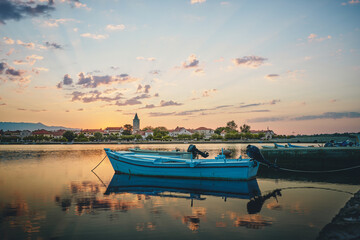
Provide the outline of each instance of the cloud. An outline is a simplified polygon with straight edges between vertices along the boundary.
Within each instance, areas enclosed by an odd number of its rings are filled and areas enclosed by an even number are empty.
[[[307,37],[309,42],[314,42],[312,41],[321,42],[325,40],[327,40],[333,38],[329,35],[326,37],[318,37],[316,34],[312,33]]]
[[[51,19],[47,21],[46,20],[44,24],[49,27],[58,27],[60,23],[61,24],[64,24],[69,22],[73,22],[77,20],[74,19]]]
[[[165,116],[174,115],[175,112],[166,113],[158,112],[150,112],[149,115],[151,117],[158,117]]]
[[[168,101],[161,100],[160,105],[161,107],[174,106],[178,106],[183,105],[182,103],[178,103],[173,101],[172,100]]]
[[[151,109],[157,107],[153,104],[149,104],[149,105],[144,106],[146,107],[139,108],[142,109]]]
[[[264,64],[264,63],[269,59],[261,57],[257,56],[243,56],[245,57],[233,59],[232,62],[237,66],[242,66],[252,68],[257,68]]]
[[[204,97],[208,97],[213,93],[217,92],[217,89],[212,89],[208,90],[204,90],[202,96]]]
[[[148,73],[155,75],[156,75],[160,74],[160,70],[153,70]]]
[[[19,45],[21,45],[25,47],[30,49],[34,49],[35,48],[35,44],[31,42],[29,43],[22,42],[21,40],[17,40],[16,43]]]
[[[30,56],[25,57],[27,58],[25,59],[29,61],[27,62],[31,65],[35,64],[37,60],[42,60],[43,58],[42,56],[36,55],[34,54]]]
[[[323,119],[333,119],[352,118],[360,118],[360,112],[325,112],[325,113],[318,115],[308,115],[292,118],[291,120],[306,120]]]
[[[137,93],[145,92],[143,93],[149,93],[149,91],[151,88],[151,86],[150,85],[146,85],[143,87],[140,83],[137,88],[136,94]]]
[[[5,44],[12,45],[16,42],[12,39],[7,37],[3,37]]]
[[[118,100],[115,104],[115,105],[120,106],[135,105],[142,104],[142,102],[138,100],[149,98],[150,98],[152,97],[148,94],[143,94],[135,97],[133,97],[129,99],[124,102],[119,102]]]
[[[155,59],[157,58],[151,57],[146,58],[142,56],[140,56],[135,58],[138,60],[153,61],[157,60]]]
[[[268,102],[258,103],[246,104],[242,104],[237,108],[244,108],[253,107],[265,105],[274,105],[282,101],[279,99],[274,99]]]
[[[106,30],[110,31],[114,31],[123,30],[125,29],[125,25],[124,24],[114,25],[110,24],[106,26]]]
[[[267,122],[274,122],[287,120],[287,117],[260,117],[262,118],[257,118],[249,119],[246,121],[250,123]]]
[[[78,76],[78,80],[77,85],[81,85],[82,87],[89,88],[95,88],[101,85],[109,85],[115,83],[125,83],[132,82],[140,80],[139,79],[132,77],[127,74],[122,74],[114,76],[104,75],[106,76],[99,76],[87,75],[85,76],[83,72],[80,72]]]
[[[89,38],[97,40],[102,40],[108,38],[108,35],[94,34],[89,33],[86,33],[79,35],[86,38]]]
[[[206,2],[206,0],[191,0],[191,2],[189,3],[194,4],[201,4]]]
[[[2,74],[4,70],[8,67],[8,64],[4,62],[1,62],[0,65],[0,74]]]
[[[182,67],[186,69],[187,68],[195,68],[199,66],[199,61],[196,56],[197,55],[193,54],[189,56],[188,59],[188,63],[184,62],[183,61]]]
[[[265,79],[268,79],[270,81],[275,81],[281,76],[277,74],[269,74],[265,76]]]
[[[57,84],[57,88],[62,88],[64,84],[65,85],[71,85],[73,82],[73,80],[69,74],[65,74],[62,81]]]
[[[8,56],[9,56],[13,53],[15,49],[13,48],[12,48],[5,54]]]
[[[100,101],[104,102],[108,102],[117,101],[123,98],[121,93],[119,93],[113,96],[104,96],[104,93],[101,92],[97,90],[93,90],[95,91],[90,91],[85,93],[83,92],[75,91],[71,93],[72,98],[71,100],[72,102],[79,101],[83,102],[84,103],[88,103]]]
[[[5,24],[6,21],[10,20],[14,20],[18,21],[26,17],[34,17],[42,15],[48,15],[49,12],[55,10],[55,8],[51,5],[53,5],[53,1],[49,1],[48,4],[37,4],[33,1],[26,2],[16,1],[5,0],[1,0],[0,3],[0,23]]]
[[[44,44],[47,48],[58,49],[62,50],[63,48],[60,44],[48,42],[45,42]]]

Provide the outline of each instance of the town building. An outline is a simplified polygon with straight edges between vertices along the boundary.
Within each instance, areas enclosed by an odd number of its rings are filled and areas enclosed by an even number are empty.
[[[97,131],[98,132],[102,134],[104,134],[104,130],[100,129],[84,129],[79,133],[84,134],[85,137],[94,137],[94,135]]]
[[[268,127],[267,130],[250,130],[250,133],[255,134],[263,133],[266,135],[261,139],[265,140],[269,140],[272,139],[275,134],[271,129],[270,131]]]
[[[214,133],[214,130],[209,128],[204,127],[200,127],[194,130],[194,131],[200,134],[203,134],[205,139],[209,139]]]
[[[138,116],[136,112],[134,119],[133,120],[133,132],[139,131],[140,129],[140,118],[139,120]]]
[[[188,130],[183,127],[177,127],[173,130],[169,130],[169,136],[172,137],[179,137],[177,136],[183,134],[188,135],[192,135],[192,131]]]
[[[36,130],[32,132],[32,135],[35,136],[41,136],[48,137],[52,138],[53,136],[53,132],[45,130],[46,129],[39,129],[41,130]]]
[[[124,130],[122,127],[108,127],[104,130],[104,134],[107,135],[116,134],[114,135],[118,134],[116,135],[122,135],[122,134]]]

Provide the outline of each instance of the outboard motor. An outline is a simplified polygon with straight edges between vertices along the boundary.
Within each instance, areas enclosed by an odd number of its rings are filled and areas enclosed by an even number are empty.
[[[197,158],[198,155],[200,155],[205,158],[207,158],[209,155],[209,153],[205,151],[206,152],[203,152],[197,149],[196,146],[191,144],[191,146],[190,144],[187,150],[187,152],[191,152],[193,157],[193,159]]]
[[[246,149],[246,153],[250,158],[255,160],[268,166],[269,167],[271,167],[276,169],[280,168],[276,165],[271,163],[264,158],[260,151],[257,147],[252,145],[248,145]]]

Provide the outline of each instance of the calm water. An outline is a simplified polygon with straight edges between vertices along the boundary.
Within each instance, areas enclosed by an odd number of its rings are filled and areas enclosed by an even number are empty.
[[[163,239],[167,238],[176,239],[257,239],[315,239],[323,227],[330,222],[352,195],[350,193],[358,191],[360,182],[342,180],[330,183],[324,178],[297,175],[292,178],[266,174],[249,183],[245,182],[207,181],[193,180],[187,181],[152,178],[129,177],[125,175],[115,175],[107,158],[95,171],[96,175],[91,170],[106,156],[102,148],[107,147],[117,150],[126,150],[130,145],[1,145],[0,154],[0,239]],[[221,147],[237,149],[237,156],[247,145],[237,144],[197,144],[198,149],[209,151],[213,157]],[[188,145],[139,145],[144,149],[186,149]],[[250,197],[255,195],[263,196],[256,201]]]

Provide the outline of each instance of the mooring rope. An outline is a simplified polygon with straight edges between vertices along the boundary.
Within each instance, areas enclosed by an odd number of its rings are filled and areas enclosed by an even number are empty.
[[[105,154],[105,156],[98,165],[91,170],[92,171],[96,169],[105,159],[107,156]]]
[[[300,170],[284,168],[279,167],[278,169],[285,171],[293,172],[306,173],[328,173],[344,171],[350,170],[358,168],[360,168],[360,165],[355,166],[341,169],[329,170]],[[268,166],[267,164],[261,163],[262,164],[266,166]]]

